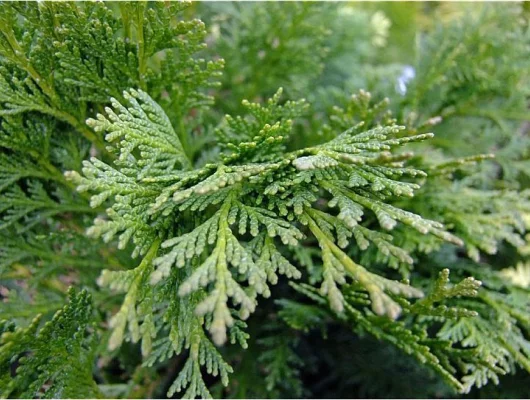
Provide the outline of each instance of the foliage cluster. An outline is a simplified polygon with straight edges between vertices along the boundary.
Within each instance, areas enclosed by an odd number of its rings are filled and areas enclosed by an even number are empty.
[[[530,220],[528,105],[530,82],[528,13],[522,5],[425,5],[411,13],[385,14],[385,7],[333,3],[41,2],[0,3],[0,395],[4,397],[60,398],[109,397],[329,397],[374,396],[395,397],[494,396],[527,397],[530,366],[530,279],[528,231]],[[395,35],[392,25],[415,25],[414,38]],[[415,61],[395,56],[416,39]],[[523,384],[511,385],[510,375]]]

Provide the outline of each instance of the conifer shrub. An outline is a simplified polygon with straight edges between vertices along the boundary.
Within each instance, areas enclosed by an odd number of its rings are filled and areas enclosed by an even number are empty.
[[[530,33],[526,5],[371,5],[332,3],[44,2],[0,2],[0,394],[5,398],[140,398],[163,397],[205,398],[346,397],[528,397],[530,364],[529,159]]]

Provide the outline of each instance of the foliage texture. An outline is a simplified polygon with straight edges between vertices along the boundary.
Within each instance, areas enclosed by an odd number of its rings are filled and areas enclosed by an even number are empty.
[[[0,391],[3,397],[81,398],[86,397],[341,397],[351,395],[393,397],[495,395],[495,384],[502,393],[506,374],[527,377],[530,370],[530,274],[527,230],[530,222],[528,114],[530,37],[526,10],[521,5],[483,5],[469,12],[464,5],[442,5],[392,17],[368,5],[298,2],[195,4],[184,2],[0,2]],[[392,24],[418,25],[416,61],[400,59]],[[512,396],[526,397],[523,387]]]

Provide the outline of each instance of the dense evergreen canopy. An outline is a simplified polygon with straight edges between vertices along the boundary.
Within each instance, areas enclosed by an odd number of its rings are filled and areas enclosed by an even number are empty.
[[[368,4],[289,2],[239,3],[131,2],[43,2],[0,2],[0,393],[3,397],[50,398],[129,397],[428,397],[483,396],[528,397],[530,364],[529,161],[530,29],[526,4]]]

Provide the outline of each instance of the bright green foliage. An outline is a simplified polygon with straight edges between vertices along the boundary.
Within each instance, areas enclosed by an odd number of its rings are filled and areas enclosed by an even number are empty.
[[[31,3],[0,3],[0,288],[2,321],[0,345],[1,394],[16,397],[294,397],[358,393],[394,397],[400,381],[392,376],[380,388],[364,381],[381,379],[377,373],[352,361],[339,349],[366,345],[359,354],[382,365],[390,375],[413,371],[401,380],[425,379],[429,386],[414,396],[467,394],[501,383],[503,375],[530,371],[528,241],[530,205],[527,128],[520,122],[528,119],[528,26],[520,6],[487,7],[432,29],[419,39],[415,65],[403,66],[380,55],[389,41],[389,17],[367,6],[325,3],[189,4],[185,2]],[[58,312],[70,284],[86,288]],[[39,319],[20,329],[39,313],[47,322],[39,331]],[[335,391],[327,388],[325,382],[340,382]],[[195,15],[212,21],[208,28]]]
[[[396,164],[390,150],[404,143],[426,139],[430,135],[420,135],[403,138],[397,136],[402,128],[392,125],[364,131],[360,125],[342,132],[329,142],[313,147],[285,153],[279,143],[290,134],[291,117],[299,105],[288,103],[283,107],[278,107],[279,96],[275,96],[265,109],[253,103],[248,105],[253,117],[229,119],[233,130],[220,130],[226,142],[231,136],[246,134],[252,141],[242,141],[217,165],[211,164],[192,172],[175,169],[165,173],[158,169],[155,177],[144,177],[143,152],[138,159],[132,157],[128,139],[120,142],[127,150],[118,159],[119,171],[94,159],[85,165],[85,179],[73,174],[80,191],[91,190],[97,192],[90,203],[97,206],[111,194],[117,200],[107,214],[112,219],[107,222],[98,220],[89,233],[109,240],[121,230],[119,246],[123,247],[131,236],[140,255],[156,242],[154,238],[168,236],[171,221],[179,220],[183,212],[192,212],[188,217],[199,224],[188,232],[162,243],[162,248],[171,248],[170,252],[153,261],[157,268],[150,281],[155,284],[172,273],[172,266],[189,269],[186,279],[179,285],[179,295],[185,296],[211,284],[212,292],[201,301],[195,310],[198,315],[211,314],[213,318],[210,330],[216,343],[221,345],[226,339],[226,329],[234,323],[227,303],[229,299],[240,306],[239,315],[245,320],[254,310],[258,293],[268,298],[267,271],[259,262],[264,251],[278,252],[270,241],[261,241],[263,247],[253,246],[253,255],[230,227],[238,225],[238,235],[244,235],[249,225],[251,236],[257,237],[263,229],[271,239],[278,236],[284,245],[296,246],[303,235],[291,222],[298,221],[307,227],[322,248],[323,268],[322,293],[327,294],[336,311],[343,310],[342,297],[337,285],[345,283],[347,275],[357,280],[370,292],[374,312],[396,318],[401,309],[385,292],[411,297],[422,296],[421,291],[373,274],[351,260],[333,241],[337,240],[340,247],[345,247],[352,236],[363,245],[372,239],[381,251],[409,262],[411,258],[384,239],[363,228],[357,228],[365,209],[372,210],[383,229],[392,230],[398,221],[424,234],[431,233],[442,239],[460,243],[459,239],[444,231],[442,225],[386,204],[386,196],[410,196],[418,186],[388,178],[405,173],[417,175]],[[359,214],[347,224],[340,218],[314,208],[319,187],[343,201],[342,214],[354,207]],[[136,125],[145,126],[147,117],[137,102],[129,114],[141,117]],[[246,289],[235,280],[230,266],[251,285]],[[128,289],[127,302],[136,296],[136,278],[127,278],[134,282]],[[120,130],[126,138],[132,137],[135,128],[127,125]],[[114,126],[101,122],[109,131],[107,139],[112,141]],[[134,314],[122,309],[123,313],[136,324]],[[159,150],[162,159],[169,159],[172,153]],[[151,119],[164,120],[164,115],[152,114]],[[113,278],[104,275],[104,281],[112,284]],[[208,258],[200,258],[208,247]],[[113,111],[108,110],[109,118],[115,119]],[[205,208],[217,209],[206,214]]]

